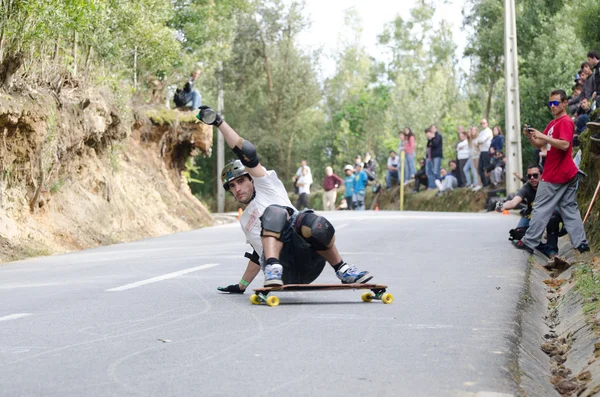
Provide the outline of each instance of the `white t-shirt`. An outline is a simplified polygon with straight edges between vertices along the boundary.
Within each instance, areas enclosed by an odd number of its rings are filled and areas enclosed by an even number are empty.
[[[471,154],[471,150],[469,146],[468,141],[467,139],[464,140],[458,143],[457,148],[457,158],[458,160],[467,159],[469,158]]]
[[[399,157],[397,156],[393,159],[390,157],[388,157],[388,159],[387,163],[388,167],[391,166],[396,168],[399,169]],[[389,171],[389,168],[388,169]]]
[[[263,248],[260,235],[261,229],[261,224],[260,217],[263,215],[264,211],[269,205],[276,204],[292,208],[296,210],[290,201],[286,190],[282,182],[279,180],[275,171],[265,169],[268,175],[260,178],[253,177],[255,192],[255,197],[245,209],[240,218],[240,224],[246,236],[246,242],[250,244],[260,257],[263,253]]]
[[[477,139],[477,143],[479,147],[479,151],[482,152],[489,152],[489,149],[491,145],[491,142],[493,138],[493,134],[492,130],[488,127],[483,130],[479,132]]]
[[[298,188],[298,193],[301,194],[305,193],[310,194],[310,186],[312,182],[312,179],[309,174],[300,177],[297,182]]]

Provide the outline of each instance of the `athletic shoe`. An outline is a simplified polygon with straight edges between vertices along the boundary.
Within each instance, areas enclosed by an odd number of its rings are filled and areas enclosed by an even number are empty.
[[[582,253],[589,252],[590,250],[588,243],[583,243],[576,248],[580,253]]]
[[[482,186],[481,185],[477,185],[473,187],[472,191],[478,191],[482,189]]]
[[[283,269],[281,264],[275,263],[274,264],[266,265],[264,270],[265,278],[264,287],[280,286],[283,285],[282,277],[282,273]]]
[[[515,248],[520,249],[526,251],[531,254],[535,253],[534,252],[534,250],[523,243],[522,240],[512,240],[511,242]]]
[[[545,244],[541,243],[536,247],[536,251],[537,251],[546,257],[546,258],[551,259],[557,255],[558,253],[553,250]]]
[[[588,129],[592,132],[596,132],[600,131],[600,122],[598,121],[594,121],[596,122],[588,122],[586,125],[587,129]]]
[[[367,271],[359,271],[355,266],[344,263],[336,272],[336,276],[341,280],[343,284],[365,283],[372,279],[373,276]]]

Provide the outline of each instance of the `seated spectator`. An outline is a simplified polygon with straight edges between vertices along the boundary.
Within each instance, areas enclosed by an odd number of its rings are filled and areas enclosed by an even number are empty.
[[[504,180],[504,173],[506,165],[506,157],[501,150],[493,154],[495,155],[486,170],[486,175],[490,180],[491,184],[495,187]]]
[[[579,107],[579,104],[582,98],[581,94],[582,92],[582,86],[578,84],[575,84],[572,88],[572,94],[570,98],[569,99],[568,104],[569,114],[574,115]]]
[[[387,161],[386,184],[386,190],[390,189],[392,185],[392,180],[395,180],[394,186],[399,183],[399,158],[394,151],[390,151],[389,156]]]
[[[450,172],[443,168],[440,171],[441,179],[434,181],[439,190],[438,194],[442,193],[448,190],[452,190],[458,187],[458,169],[457,164],[455,160],[452,160],[449,162]]]
[[[202,104],[202,98],[200,92],[194,87],[194,83],[196,79],[200,76],[200,69],[196,69],[190,76],[189,80],[188,80],[183,89],[177,88],[173,98],[177,108],[182,108],[187,107],[191,110],[197,110]]]
[[[348,206],[346,198],[342,198],[339,205],[335,208],[338,210],[346,210],[351,209]]]
[[[575,147],[579,146],[579,135],[583,133],[587,128],[587,124],[589,121],[589,117],[591,110],[590,102],[588,98],[581,98],[580,105],[575,115],[575,131],[573,141],[573,146]]]
[[[371,158],[370,153],[366,151],[365,155],[364,170],[367,174],[369,182],[370,181],[375,181],[376,179],[376,163],[375,159]]]
[[[498,202],[497,210],[500,212],[517,208],[521,205],[526,204],[525,208],[521,210],[521,218],[518,223],[516,228],[509,231],[509,240],[514,241],[521,240],[529,226],[534,203],[542,170],[536,165],[530,165],[527,170],[527,176],[528,182],[519,189],[514,198],[509,201],[503,202]],[[547,244],[540,243],[537,249],[550,258],[558,253],[558,237],[560,233],[560,229],[559,225],[562,220],[556,210],[546,228],[547,234]]]
[[[419,161],[420,165],[420,169],[416,172],[415,177],[415,185],[413,191],[415,192],[419,192],[421,184],[426,190],[428,187],[428,176],[426,170],[426,162],[424,158]]]

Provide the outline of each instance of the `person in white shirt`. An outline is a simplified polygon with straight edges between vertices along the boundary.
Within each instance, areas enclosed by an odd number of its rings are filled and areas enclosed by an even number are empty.
[[[487,187],[490,182],[486,175],[485,176],[485,171],[490,164],[491,160],[489,150],[493,137],[493,132],[489,127],[487,119],[482,119],[480,124],[483,129],[479,133],[476,142],[478,146],[480,154],[479,155],[478,171],[483,187]]]
[[[302,168],[301,175],[296,183],[298,187],[299,191],[299,196],[296,205],[297,209],[301,210],[308,207],[310,194],[310,186],[312,182],[312,178],[310,177],[309,172],[307,168]]]
[[[462,126],[459,126],[459,142],[457,145],[457,150],[458,170],[461,180],[459,183],[459,187],[462,187],[462,181],[466,187],[472,187],[471,171],[476,175],[475,170],[471,161],[470,168],[467,168],[467,164],[471,157],[471,150],[467,136],[465,132],[463,131]]]
[[[373,277],[368,271],[361,271],[343,261],[335,245],[335,228],[326,218],[317,215],[311,210],[297,211],[289,200],[286,189],[274,170],[268,170],[261,165],[254,145],[242,138],[210,107],[202,106],[197,118],[206,124],[216,126],[223,135],[227,143],[239,159],[228,163],[221,172],[221,181],[225,190],[230,192],[238,202],[246,206],[240,218],[241,227],[246,236],[246,240],[254,249],[253,253],[244,255],[250,259],[240,282],[226,287],[218,287],[219,291],[233,293],[243,293],[262,268],[265,276],[264,287],[295,283],[302,284],[311,283],[319,276],[327,261],[333,268],[338,278],[344,283],[365,283]]]
[[[386,189],[389,190],[392,184],[392,179],[395,179],[396,183],[399,183],[399,158],[394,151],[390,151],[389,156],[387,161],[386,184]]]

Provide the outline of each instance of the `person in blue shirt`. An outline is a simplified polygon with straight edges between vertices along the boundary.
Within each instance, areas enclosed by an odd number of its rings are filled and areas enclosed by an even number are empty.
[[[499,125],[495,125],[493,129],[493,138],[491,142],[490,146],[494,148],[496,152],[500,152],[504,150],[505,138]]]
[[[346,201],[348,211],[349,210],[353,209],[353,204],[352,206],[353,200],[352,200],[354,189],[353,190],[354,182],[354,178],[353,167],[350,165],[346,165],[344,168],[345,176],[344,183],[345,189],[344,198]]]
[[[368,181],[368,176],[364,170],[362,163],[356,163],[354,169],[354,181],[352,203],[354,210],[365,210],[365,206],[364,201],[366,193],[366,188]]]

